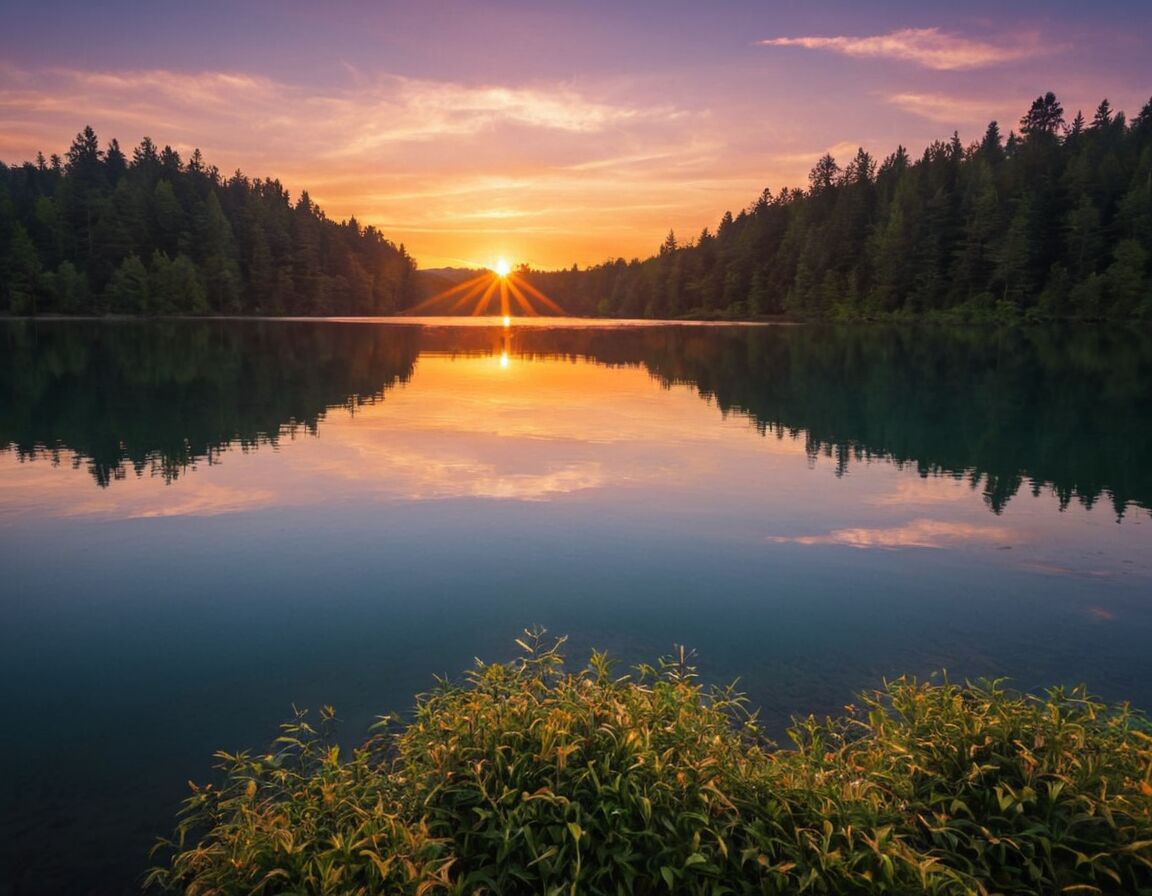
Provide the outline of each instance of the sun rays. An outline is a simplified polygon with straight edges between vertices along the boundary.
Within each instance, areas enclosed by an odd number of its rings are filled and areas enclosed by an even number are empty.
[[[513,271],[507,261],[500,259],[493,270],[485,270],[467,280],[441,291],[409,309],[408,314],[435,313],[454,315],[469,314],[473,316],[500,315],[508,322],[513,315],[538,316],[545,312],[560,315],[566,314],[562,307],[526,280],[521,273]]]

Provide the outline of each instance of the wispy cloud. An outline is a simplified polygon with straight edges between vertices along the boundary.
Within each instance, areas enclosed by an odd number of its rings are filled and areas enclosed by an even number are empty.
[[[351,155],[393,144],[465,137],[504,126],[519,127],[576,134],[596,134],[631,120],[650,119],[657,111],[596,101],[565,85],[528,88],[484,85],[478,86],[391,76],[386,76],[346,94],[322,98],[317,109],[354,138],[341,145],[340,155]]]
[[[879,507],[906,507],[914,505],[936,505],[961,503],[969,501],[973,486],[966,480],[959,480],[951,476],[942,476],[901,478],[893,491],[875,495],[865,500],[867,504]]]
[[[840,545],[863,549],[868,548],[894,549],[911,547],[924,548],[940,548],[959,544],[988,543],[997,544],[1019,539],[1019,534],[1006,527],[927,519],[918,519],[901,526],[882,528],[850,528],[834,530],[824,535],[790,536],[771,536],[767,540],[773,543],[790,543],[806,545]]]
[[[754,191],[744,180],[731,188],[732,171],[715,166],[716,141],[699,136],[701,112],[686,112],[664,97],[653,100],[619,82],[468,83],[387,73],[354,77],[323,87],[237,71],[178,72],[170,70],[94,71],[58,66],[26,71],[0,62],[0,160],[23,161],[40,149],[50,153],[85,124],[92,124],[103,141],[116,136],[130,146],[145,134],[186,154],[196,146],[225,173],[240,168],[251,175],[278,177],[294,193],[303,188],[334,218],[355,214],[362,222],[376,224],[432,265],[448,244],[485,243],[493,254],[525,254],[547,216],[555,222],[555,245],[533,242],[564,265],[573,260],[561,231],[621,235],[619,208],[623,205],[654,247],[668,225],[668,196],[699,204],[710,221],[722,211],[707,195],[708,190],[729,189],[739,197]]]
[[[310,132],[341,138],[334,142],[345,155],[389,143],[421,141],[471,134],[503,124],[573,133],[596,133],[621,122],[667,114],[670,110],[622,106],[589,98],[569,85],[558,84],[527,88],[496,85],[471,85],[389,75],[324,92],[263,77],[231,72],[186,73],[163,70],[108,72],[56,68],[44,71],[39,79],[20,77],[10,66],[5,69],[6,89],[0,84],[0,108],[36,112],[67,112],[84,115],[117,113],[121,119],[144,121],[154,129],[193,113],[201,126],[208,115],[256,129],[270,131],[299,125],[303,117],[313,125],[298,138],[306,141]]]
[[[914,93],[906,92],[888,96],[887,101],[898,108],[933,122],[937,122],[955,127],[968,122],[982,122],[993,119],[1001,121],[1013,121],[1015,116],[1012,110],[1023,105],[1018,97],[1015,101],[975,97],[966,97],[937,93]]]
[[[618,106],[589,100],[572,88],[564,86],[541,89],[488,86],[475,87],[451,83],[427,81],[403,78],[396,80],[400,87],[399,95],[409,109],[422,109],[446,116],[464,117],[475,127],[498,119],[531,126],[578,132],[594,132],[619,121],[649,115],[646,110]]]
[[[823,154],[829,154],[838,160],[842,160],[853,157],[860,145],[858,142],[842,141],[832,145],[820,147],[813,147],[800,152],[779,153],[774,157],[778,163],[802,165],[813,165]]]
[[[946,71],[982,68],[1037,56],[1056,49],[1042,43],[1036,34],[1019,35],[1010,43],[996,43],[948,33],[936,28],[908,28],[871,36],[810,36],[774,38],[760,41],[763,46],[788,47],[792,46],[828,51],[854,57],[898,60],[912,62],[927,68]]]

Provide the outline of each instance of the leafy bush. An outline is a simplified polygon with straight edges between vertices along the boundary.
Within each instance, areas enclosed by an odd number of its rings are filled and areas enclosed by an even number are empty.
[[[478,664],[462,686],[446,683],[419,700],[413,721],[404,726],[389,718],[347,759],[330,742],[333,711],[326,707],[316,728],[300,713],[265,756],[220,754],[224,785],[197,787],[186,802],[166,866],[152,870],[149,882],[188,894],[291,893],[705,894],[744,893],[1152,893],[1152,728],[1127,706],[1105,707],[1078,689],[1038,697],[1006,691],[998,681],[965,686],[900,679],[861,699],[840,719],[795,721],[788,750],[767,742],[737,692],[701,686],[685,653],[618,677],[603,653],[574,673],[565,668],[558,641],[549,645],[535,632],[519,642],[525,653],[511,664]]]

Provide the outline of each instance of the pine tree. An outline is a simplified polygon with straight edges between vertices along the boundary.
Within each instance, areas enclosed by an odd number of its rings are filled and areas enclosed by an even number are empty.
[[[41,278],[42,266],[34,245],[25,228],[20,224],[16,224],[9,250],[9,257],[6,264],[7,276],[5,285],[7,294],[7,307],[11,313],[19,315],[36,314],[42,286]]]
[[[1112,123],[1112,112],[1110,102],[1105,98],[1100,103],[1095,113],[1090,129],[1096,131],[1107,129]]]
[[[831,155],[826,152],[817,162],[810,172],[809,177],[810,192],[815,196],[828,191],[838,182],[842,170]]]
[[[147,270],[138,256],[132,253],[120,264],[104,292],[104,301],[107,311],[116,314],[140,314],[149,312],[151,299],[149,289]]]
[[[1021,133],[1027,138],[1052,137],[1064,123],[1063,108],[1051,91],[1034,100],[1029,110],[1021,119],[1020,123]]]

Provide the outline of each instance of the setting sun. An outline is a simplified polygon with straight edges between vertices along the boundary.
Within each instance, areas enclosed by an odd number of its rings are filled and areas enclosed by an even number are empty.
[[[505,327],[510,326],[512,315],[538,316],[541,312],[562,315],[566,313],[564,309],[529,281],[527,266],[515,272],[505,258],[501,258],[490,268],[483,268],[464,280],[451,284],[406,310],[408,314],[437,313],[482,315],[497,314],[504,318]]]

